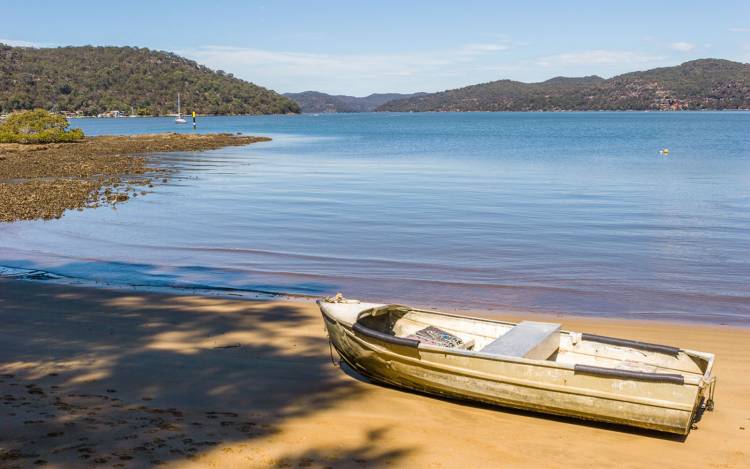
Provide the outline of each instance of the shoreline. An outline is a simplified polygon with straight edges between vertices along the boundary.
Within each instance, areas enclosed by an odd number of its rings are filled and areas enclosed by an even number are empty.
[[[0,281],[16,281],[74,287],[143,293],[151,293],[167,295],[188,295],[198,297],[234,299],[252,301],[285,301],[311,304],[323,296],[329,296],[286,292],[200,286],[154,286],[130,284],[101,283],[96,281],[64,276],[55,273],[37,269],[20,268],[0,265]],[[476,308],[458,308],[450,306],[442,309],[453,314],[491,318],[502,318],[514,321],[525,319],[552,322],[563,320],[622,322],[626,323],[635,322],[653,324],[657,326],[675,325],[679,326],[728,328],[742,330],[750,330],[750,325],[741,323],[720,323],[706,320],[682,318],[676,319],[594,315],[587,315],[558,311],[545,312],[507,308],[499,310]],[[441,309],[427,304],[417,304],[406,302],[413,307],[430,310]],[[367,301],[382,302],[379,300],[355,295],[351,298]],[[383,303],[401,303],[397,299],[393,301],[383,300]]]
[[[750,113],[750,108],[745,109],[693,109],[671,110],[618,110],[614,109],[608,110],[540,110],[512,111],[373,111],[351,112],[308,112],[273,114],[215,114],[205,115],[197,114],[196,117],[204,118],[241,117],[281,117],[333,115],[380,114],[439,114],[475,114],[479,113],[494,114],[506,113],[511,114],[566,113],[614,113],[618,114],[627,113],[661,114],[678,113],[690,114],[711,113]],[[78,120],[85,119],[98,120],[156,119],[167,119],[175,117],[175,115],[165,115],[163,116],[140,116],[108,117],[86,116],[71,116],[67,119]]]
[[[97,463],[140,467],[162,464],[166,467],[244,466],[261,467],[369,467],[391,465],[418,467],[496,467],[500,460],[507,467],[569,466],[575,464],[600,465],[617,458],[627,467],[649,467],[657,459],[666,467],[739,466],[750,462],[746,444],[750,423],[747,368],[750,364],[750,331],[726,326],[676,325],[627,320],[562,318],[564,328],[691,348],[716,353],[716,411],[707,413],[686,439],[619,427],[450,401],[371,384],[351,370],[333,366],[319,312],[313,303],[263,301],[113,290],[0,279],[0,311],[5,327],[0,330],[0,427],[0,460],[7,464],[30,465],[39,460],[63,466]],[[559,463],[546,460],[547,454],[559,454]]]
[[[0,144],[0,223],[23,220],[50,219],[61,218],[67,210],[113,206],[139,196],[145,196],[154,186],[154,179],[158,178],[167,183],[168,171],[154,166],[148,158],[148,154],[187,151],[205,151],[231,146],[244,145],[271,140],[267,137],[243,136],[224,133],[204,134],[163,133],[122,136],[107,135],[90,137],[74,143],[26,144],[6,143]]]

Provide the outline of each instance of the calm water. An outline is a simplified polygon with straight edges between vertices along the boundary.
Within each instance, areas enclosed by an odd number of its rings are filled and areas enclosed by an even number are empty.
[[[201,153],[158,155],[160,163],[178,168],[177,176],[148,194],[117,207],[69,213],[58,221],[0,224],[0,265],[42,270],[71,278],[108,284],[198,288],[251,294],[256,291],[319,295],[342,291],[349,297],[461,309],[522,309],[592,315],[691,320],[750,325],[750,113],[474,113],[470,114],[382,114],[200,118],[200,132],[225,131],[273,136],[273,142]],[[177,128],[169,119],[75,120],[89,134],[158,132]],[[667,158],[657,152],[666,146],[672,151]]]

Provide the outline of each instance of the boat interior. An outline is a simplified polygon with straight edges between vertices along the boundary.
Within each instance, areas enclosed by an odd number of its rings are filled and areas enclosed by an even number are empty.
[[[563,364],[599,367],[631,372],[676,374],[697,379],[707,375],[712,363],[712,355],[698,352],[687,351],[672,347],[561,330],[560,324],[528,321],[510,323],[485,319],[471,318],[392,305],[366,310],[360,315],[356,323],[371,330],[394,337],[419,341],[421,345],[426,345],[482,356],[506,357],[551,361]]]

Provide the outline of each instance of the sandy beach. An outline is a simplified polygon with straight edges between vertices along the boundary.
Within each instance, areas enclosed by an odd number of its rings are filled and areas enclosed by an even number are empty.
[[[315,304],[224,299],[54,285],[37,282],[2,280],[0,292],[0,467],[9,467],[166,467],[569,467],[573,466],[664,467],[750,467],[750,375],[750,330],[732,327],[556,317],[566,328],[668,344],[716,353],[717,405],[686,438],[442,400],[371,384],[351,371],[333,365],[321,320]]]

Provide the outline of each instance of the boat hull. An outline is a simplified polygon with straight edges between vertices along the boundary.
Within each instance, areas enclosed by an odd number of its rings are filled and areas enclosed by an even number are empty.
[[[702,387],[698,385],[639,381],[600,376],[578,372],[572,368],[541,364],[537,361],[505,359],[478,356],[410,344],[406,341],[399,343],[362,334],[346,320],[339,320],[323,311],[326,326],[331,342],[346,363],[364,375],[378,382],[420,392],[461,400],[470,400],[500,406],[596,421],[620,424],[684,435],[689,432],[702,398]]]

